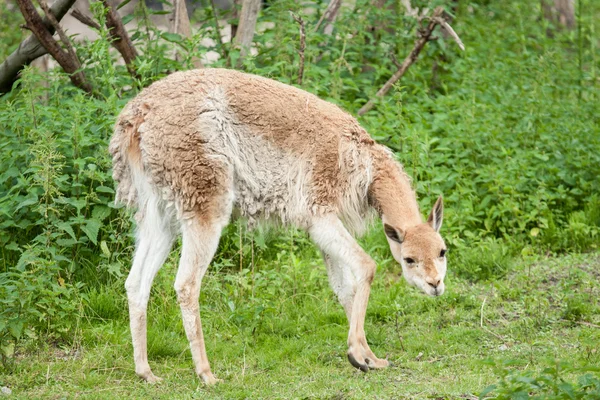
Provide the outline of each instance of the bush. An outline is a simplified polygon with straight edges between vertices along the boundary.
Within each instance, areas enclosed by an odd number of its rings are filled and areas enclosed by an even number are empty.
[[[568,364],[559,362],[537,374],[531,371],[527,372],[510,369],[515,362],[507,361],[499,366],[491,362],[500,378],[499,382],[484,389],[480,395],[480,399],[486,398],[502,400],[527,399],[565,400],[582,399],[596,399],[600,397],[600,369],[589,369],[593,372],[571,368]],[[565,375],[576,376],[575,381],[569,381]]]
[[[599,10],[590,4],[590,17],[580,19],[577,63],[573,62],[573,38],[562,34],[549,40],[544,26],[537,21],[538,2],[460,3],[454,25],[468,48],[462,55],[442,40],[431,42],[394,92],[360,120],[374,138],[393,149],[414,181],[423,211],[429,211],[438,194],[445,194],[444,236],[450,247],[450,269],[471,280],[499,278],[510,270],[512,255],[524,246],[541,246],[540,251],[584,251],[596,248],[600,221],[600,152],[600,116],[597,112],[597,89],[590,20]],[[102,285],[122,285],[132,250],[130,213],[113,206],[114,191],[107,145],[117,113],[141,88],[175,70],[189,68],[192,59],[210,51],[227,53],[226,47],[200,45],[200,39],[214,30],[210,7],[199,11],[200,29],[191,40],[160,33],[145,16],[132,39],[142,54],[137,60],[139,77],[131,78],[124,67],[115,64],[105,30],[98,40],[77,45],[87,75],[98,91],[98,98],[86,96],[69,85],[65,73],[53,72],[43,76],[28,68],[13,91],[2,97],[0,119],[5,140],[0,145],[0,240],[3,322],[0,327],[3,349],[6,341],[46,333],[60,335],[74,325],[84,285],[92,291],[90,307],[104,318],[117,318],[117,312],[104,304]],[[416,26],[413,18],[384,8],[373,11],[367,0],[360,0],[353,12],[344,9],[337,22],[335,36],[308,31],[304,88],[353,112],[365,103],[395,70],[390,54],[402,59],[412,47]],[[255,37],[257,54],[245,60],[245,70],[285,82],[295,82],[297,72],[297,25],[290,19],[288,9],[302,11],[297,1],[277,1],[261,13],[266,30]],[[282,238],[260,231],[250,243],[237,224],[226,231],[216,260],[220,268],[246,267],[253,254],[276,261],[289,239],[307,243],[307,239],[293,235]],[[12,34],[0,37],[5,45],[13,47],[18,39]],[[176,62],[170,56],[175,49],[183,53],[184,62]],[[315,24],[319,13],[304,16],[309,24]],[[103,9],[96,3],[92,11],[102,20]],[[214,66],[227,64],[223,57]]]

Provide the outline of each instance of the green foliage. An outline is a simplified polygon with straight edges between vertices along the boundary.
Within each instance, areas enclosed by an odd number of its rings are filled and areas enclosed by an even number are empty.
[[[513,261],[513,255],[510,247],[498,239],[487,238],[482,240],[473,240],[467,245],[462,244],[458,245],[448,257],[453,269],[454,273],[471,280],[488,280],[503,277],[506,273],[510,271]]]
[[[502,400],[538,399],[555,400],[596,399],[600,397],[600,378],[596,375],[570,366],[563,362],[557,362],[554,366],[546,368],[538,374],[531,371],[525,372],[511,369],[512,366],[521,364],[520,362],[506,361],[498,366],[495,362],[490,363],[495,369],[500,379],[498,383],[485,388],[480,395],[480,399],[486,398]],[[575,373],[581,373],[574,382],[566,376]],[[596,368],[588,368],[597,373],[600,369]]]
[[[444,237],[449,245],[450,277],[472,281],[503,280],[515,265],[515,255],[597,250],[600,229],[600,128],[595,23],[600,11],[595,1],[581,0],[578,31],[547,36],[548,25],[539,21],[539,1],[459,2],[453,25],[468,48],[461,54],[453,43],[440,39],[427,45],[420,58],[394,90],[360,121],[376,140],[392,148],[413,180],[424,213],[429,211],[438,194],[445,194]],[[24,71],[14,91],[0,98],[0,121],[4,139],[0,145],[0,345],[4,361],[13,354],[15,343],[23,339],[69,340],[81,317],[118,322],[126,318],[124,297],[119,295],[133,251],[131,213],[113,206],[114,193],[107,147],[115,117],[124,104],[144,87],[174,71],[192,68],[194,60],[214,51],[221,55],[213,66],[235,65],[239,54],[228,44],[203,45],[201,38],[216,38],[211,6],[196,10],[197,28],[192,38],[161,32],[151,21],[152,12],[141,2],[132,15],[140,24],[130,35],[139,52],[135,78],[116,62],[106,29],[100,29],[97,40],[76,44],[87,77],[97,90],[98,98],[89,98],[70,85],[65,74],[54,70],[43,76],[31,68]],[[403,59],[413,46],[417,24],[395,1],[376,9],[369,0],[358,0],[354,9],[342,8],[332,36],[312,29],[324,11],[324,3],[312,3],[313,14],[292,0],[281,0],[263,9],[255,41],[256,53],[244,60],[244,70],[291,84],[297,81],[298,25],[290,18],[289,9],[302,15],[308,24],[304,88],[355,113],[397,69],[391,59]],[[213,266],[222,283],[213,283],[213,294],[224,306],[210,310],[216,316],[225,312],[228,326],[241,330],[300,335],[298,328],[277,322],[278,314],[305,305],[306,294],[326,287],[324,276],[315,271],[299,279],[300,270],[316,270],[320,258],[303,234],[293,230],[279,234],[261,228],[249,233],[241,221],[227,227]],[[599,309],[579,295],[569,295],[563,304],[561,318],[574,323],[593,320]],[[0,56],[6,56],[18,43],[19,13],[0,10]],[[362,243],[388,270],[397,274],[381,232],[368,234]],[[395,298],[387,305],[375,305],[376,315],[383,320],[408,311]],[[168,355],[171,341],[162,332],[151,343],[151,351]],[[439,308],[467,299],[449,297],[448,303],[421,302],[417,312],[438,312]],[[98,1],[91,8],[102,27],[106,12]],[[325,315],[326,323],[342,324],[340,313]],[[413,1],[413,7],[430,7],[444,2]],[[179,324],[178,319],[167,316],[163,324]],[[507,298],[524,294],[506,289]],[[309,300],[306,311],[316,310]]]

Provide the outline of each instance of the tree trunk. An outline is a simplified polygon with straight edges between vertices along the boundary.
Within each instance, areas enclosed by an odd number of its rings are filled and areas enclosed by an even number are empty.
[[[322,16],[318,22],[314,29],[316,33],[321,25],[321,23],[325,21],[325,26],[323,32],[327,35],[331,35],[333,31],[335,21],[339,13],[341,7],[342,1],[340,0],[331,0]]]
[[[241,3],[241,0],[234,0],[233,3],[230,18],[235,20],[239,18],[239,7]],[[236,36],[238,28],[239,22],[239,21],[235,22],[231,22],[231,30],[230,32],[231,36],[230,40],[233,44],[234,39]]]
[[[190,37],[192,33],[191,30],[191,26],[188,14],[185,0],[174,0],[172,4],[173,4],[172,18],[171,25],[171,32],[178,34],[185,38]]]
[[[574,9],[574,0],[542,0],[541,2],[543,17],[559,26],[565,27],[570,30],[574,29],[576,24]]]
[[[190,38],[192,35],[192,31],[185,0],[173,0],[172,5],[173,3],[172,13],[170,19],[171,23],[169,28],[170,32],[178,34],[183,38]],[[199,58],[193,57],[192,64],[197,68],[201,68],[204,66]],[[175,60],[180,61],[181,57],[178,51],[175,52]]]
[[[236,33],[235,40],[236,46],[240,48],[240,54],[236,64],[237,68],[241,67],[244,59],[247,55],[251,47],[255,30],[257,19],[261,6],[261,0],[243,0],[239,21],[239,25]]]
[[[36,59],[48,53],[48,52],[35,35],[32,35],[25,39],[13,53],[8,56],[0,66],[0,95],[10,91],[21,70],[26,66]],[[75,0],[58,0],[49,8],[59,22],[75,2]],[[44,17],[43,24],[50,34],[54,34],[54,29],[48,20]]]

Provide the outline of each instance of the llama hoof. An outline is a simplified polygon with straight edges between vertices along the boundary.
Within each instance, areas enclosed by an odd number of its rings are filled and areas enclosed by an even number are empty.
[[[219,379],[214,376],[211,372],[206,372],[208,373],[203,373],[199,374],[201,378],[206,385],[213,385],[224,381],[221,379]]]
[[[369,368],[367,364],[363,361],[364,362],[361,362],[355,358],[353,354],[350,352],[348,352],[347,357],[352,366],[364,372],[368,372]]]
[[[384,359],[374,358],[376,359],[369,358],[365,358],[366,363],[370,369],[381,369],[389,367],[391,364],[388,360]]]
[[[138,376],[148,383],[151,384],[155,384],[161,382],[163,379],[154,375],[151,371],[150,371],[143,373],[139,373]]]

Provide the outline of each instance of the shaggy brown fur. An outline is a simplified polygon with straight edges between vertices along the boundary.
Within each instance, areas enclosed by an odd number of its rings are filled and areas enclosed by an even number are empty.
[[[358,189],[351,187],[353,180],[352,174],[365,174],[364,158],[375,167],[372,179],[364,188],[359,188],[359,196],[364,203],[360,209],[361,216],[366,218],[367,198],[371,197],[380,213],[388,211],[388,217],[400,227],[416,222],[420,218],[415,198],[408,179],[386,149],[374,142],[354,118],[334,105],[302,90],[271,80],[230,70],[204,69],[177,73],[153,84],[128,104],[119,117],[110,147],[113,158],[114,170],[113,177],[118,183],[118,199],[129,203],[135,199],[126,153],[140,148],[143,168],[156,186],[167,190],[164,194],[167,200],[181,202],[182,212],[204,210],[211,199],[229,188],[223,187],[236,177],[227,176],[227,161],[214,158],[206,148],[207,132],[203,132],[197,120],[217,109],[207,98],[222,94],[233,125],[262,138],[282,152],[307,163],[311,170],[308,194],[308,213],[318,211],[344,213],[344,193]]]

